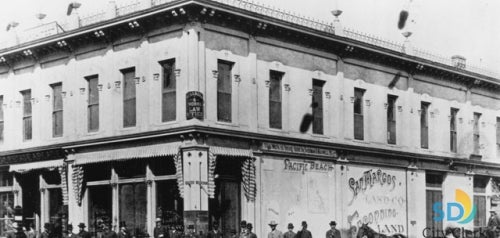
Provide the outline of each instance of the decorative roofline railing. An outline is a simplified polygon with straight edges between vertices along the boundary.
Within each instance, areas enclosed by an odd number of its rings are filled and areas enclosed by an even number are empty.
[[[277,19],[316,30],[332,34],[335,34],[334,24],[304,16],[288,11],[247,0],[211,0],[213,1]],[[134,0],[120,6],[114,7],[115,12],[108,14],[105,12],[100,12],[82,17],[78,21],[78,27],[83,27],[107,20],[115,17],[127,15],[141,10],[175,1],[176,0]],[[71,24],[67,23],[59,24],[56,22],[52,22],[29,29],[19,34],[14,44],[2,44],[5,48],[28,42],[64,32],[66,30],[71,30]],[[379,38],[375,36],[353,30],[345,27],[342,32],[344,37],[359,41],[398,52],[405,52],[405,48],[404,44],[399,43]],[[417,57],[446,65],[454,67],[451,57],[448,58],[422,50],[413,48],[411,53],[406,53]],[[466,64],[464,69],[468,71],[495,78],[500,79],[500,74],[474,65]]]

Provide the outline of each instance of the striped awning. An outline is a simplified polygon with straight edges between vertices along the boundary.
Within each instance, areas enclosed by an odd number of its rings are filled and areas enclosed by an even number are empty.
[[[177,154],[179,150],[179,145],[175,144],[154,144],[150,145],[146,145],[140,146],[97,151],[88,152],[84,153],[74,153],[74,165],[83,165],[87,164],[107,162],[112,161],[135,159],[142,158],[149,158],[165,156],[173,156]]]
[[[20,164],[16,164],[10,165],[9,170],[9,172],[25,173],[38,169],[53,169],[61,167],[65,164],[63,159],[58,159],[56,160],[40,161]]]
[[[223,147],[211,146],[209,151],[215,155],[229,156],[242,157],[253,157],[253,154],[251,150],[247,149],[239,149],[235,148]]]

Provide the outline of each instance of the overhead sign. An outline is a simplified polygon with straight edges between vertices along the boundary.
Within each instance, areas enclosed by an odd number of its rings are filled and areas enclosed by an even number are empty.
[[[186,93],[186,117],[188,120],[194,118],[196,118],[200,120],[203,120],[204,116],[203,111],[203,95],[201,92],[195,91],[191,91]]]

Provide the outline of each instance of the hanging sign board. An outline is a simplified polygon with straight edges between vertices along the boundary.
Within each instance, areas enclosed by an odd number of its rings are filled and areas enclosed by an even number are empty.
[[[195,91],[190,91],[186,93],[186,116],[187,120],[194,118],[196,118],[202,121],[204,116],[203,111],[203,95],[201,92]]]

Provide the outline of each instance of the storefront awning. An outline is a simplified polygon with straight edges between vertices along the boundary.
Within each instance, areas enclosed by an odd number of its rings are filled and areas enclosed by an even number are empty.
[[[144,158],[148,158],[164,156],[173,156],[177,154],[179,150],[179,145],[153,144],[155,145],[147,145],[135,147],[131,147],[115,149],[82,153],[76,153],[74,156],[74,165],[81,165],[113,161]]]
[[[229,156],[242,157],[249,157],[249,158],[253,157],[252,151],[248,149],[239,149],[235,148],[223,147],[211,146],[209,151],[215,155]]]
[[[65,164],[64,163],[63,159],[60,159],[56,160],[52,160],[35,162],[19,164],[10,165],[9,170],[10,172],[25,173],[26,173],[33,170],[40,169],[52,169],[61,167]]]

